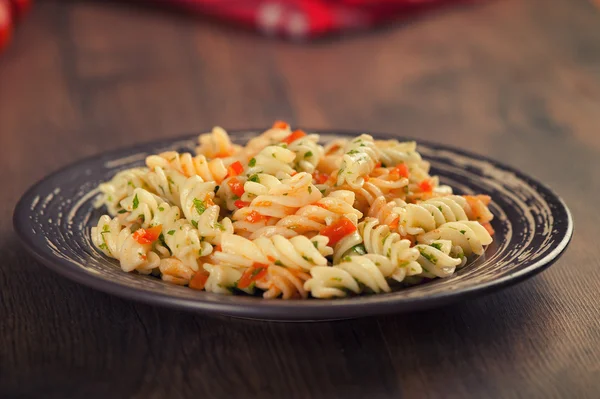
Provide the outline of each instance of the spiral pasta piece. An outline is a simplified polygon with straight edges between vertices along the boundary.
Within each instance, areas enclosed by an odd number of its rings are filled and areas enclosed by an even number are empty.
[[[273,265],[268,268],[267,277],[256,281],[256,287],[265,291],[262,296],[267,299],[277,298],[288,299],[297,298],[306,299],[309,293],[304,289],[304,284],[311,276],[307,273],[301,270],[286,268],[281,266]]]
[[[403,235],[409,234],[414,235],[430,231],[447,222],[460,221],[468,221],[467,212],[470,208],[465,198],[453,195],[453,196],[438,197],[415,204],[408,204],[403,207],[394,208],[394,211],[400,215],[400,224],[399,229]]]
[[[224,233],[221,238],[221,250],[214,252],[211,256],[212,262],[243,268],[251,267],[255,263],[270,265],[274,264],[294,269],[307,270],[315,266],[328,264],[325,256],[331,255],[332,250],[327,245],[328,237],[317,236],[310,239],[304,236],[296,236],[289,239],[278,235],[271,237],[261,237],[252,241],[234,234]]]
[[[315,134],[311,134],[294,141],[287,148],[295,154],[295,159],[292,166],[297,171],[302,171],[310,173],[314,172],[322,157],[324,152],[324,150],[322,146],[318,144],[319,135]]]
[[[456,268],[464,264],[463,259],[451,257],[452,246],[452,242],[448,240],[435,240],[427,244],[420,244],[415,246],[421,255],[418,260],[423,270],[422,276],[433,278],[433,277],[438,277],[442,278],[447,277],[453,274]]]
[[[216,125],[210,133],[201,134],[198,138],[199,145],[196,149],[196,153],[212,159],[213,158],[228,158],[234,156],[242,150],[241,146],[232,143],[227,132],[222,128]],[[204,176],[203,179],[208,180]]]
[[[252,158],[249,162],[249,167],[246,173],[250,176],[251,175],[260,173],[273,175],[279,177],[284,177],[292,175],[296,173],[292,166],[292,164],[295,158],[295,153],[286,148],[279,146],[267,146]]]
[[[134,239],[131,230],[127,227],[123,227],[117,218],[112,219],[107,215],[103,215],[96,226],[91,228],[91,235],[93,244],[107,256],[119,260],[122,270],[126,272],[130,272],[135,270],[142,274],[149,274],[154,269],[158,267],[160,262],[160,258],[156,253],[152,252],[152,244],[141,244]]]
[[[345,150],[340,167],[337,171],[337,186],[341,186],[345,183],[354,188],[357,188],[363,185],[365,180],[364,177],[371,173],[379,161],[379,152],[371,136],[364,134],[352,140],[346,145]]]
[[[156,155],[152,155],[146,158],[146,165],[151,169],[158,167],[165,169],[172,168],[186,177],[190,177],[196,175],[200,176],[204,181],[214,181],[219,183],[224,179],[228,172],[226,167],[222,159],[216,158],[209,161],[204,155],[198,155],[194,157],[188,153],[180,154],[174,151],[169,151]]]
[[[344,149],[348,142],[348,140],[344,139],[336,139],[331,141],[324,146],[324,154],[317,166],[317,169],[322,172],[327,174],[331,174],[335,171],[339,169],[341,164],[344,153]]]
[[[153,192],[165,199],[170,203],[177,206],[181,206],[180,201],[180,188],[186,180],[185,176],[173,169],[164,169],[158,166],[148,173],[148,182]]]
[[[241,289],[237,285],[243,273],[239,269],[226,265],[217,265],[206,263],[203,266],[204,270],[208,272],[209,276],[204,288],[208,292],[230,295],[233,294],[234,289],[238,289],[252,295],[254,291],[253,287],[249,287]]]
[[[419,274],[422,270],[418,262],[419,255],[419,251],[411,247],[411,241],[401,239],[399,234],[391,232],[388,225],[381,225],[377,219],[373,218],[366,218],[363,222],[359,223],[358,230],[363,239],[363,243],[367,253],[371,254],[382,255],[389,259],[394,267],[401,270],[397,270],[390,273],[396,281],[402,281],[406,275],[410,276]]]
[[[488,245],[493,241],[491,236],[487,230],[478,222],[472,221],[462,221],[458,222],[449,222],[442,225],[435,229],[416,237],[418,242],[428,244],[437,240],[448,240],[454,245],[460,247],[466,256],[473,254],[482,255],[484,251],[483,246]]]
[[[98,208],[104,205],[111,216],[115,216],[120,209],[120,201],[132,193],[135,188],[141,188],[150,189],[147,175],[149,171],[147,168],[131,168],[117,173],[110,181],[101,184],[97,187],[101,193],[94,205]]]

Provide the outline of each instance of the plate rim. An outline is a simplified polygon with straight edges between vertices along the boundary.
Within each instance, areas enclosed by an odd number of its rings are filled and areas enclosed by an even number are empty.
[[[30,203],[40,186],[57,175],[81,165],[106,158],[113,159],[119,156],[148,150],[146,148],[174,145],[178,142],[193,140],[197,133],[191,133],[166,139],[147,141],[130,146],[118,148],[76,160],[44,176],[28,188],[17,202],[13,214],[13,227],[23,245],[39,261],[51,270],[71,280],[97,290],[126,299],[138,301],[148,304],[208,314],[213,313],[238,317],[268,320],[306,321],[331,319],[331,314],[335,312],[337,318],[365,317],[384,314],[409,312],[431,308],[476,296],[491,293],[529,278],[549,267],[564,253],[573,236],[574,224],[571,212],[564,200],[543,182],[495,159],[449,145],[381,132],[369,132],[374,138],[415,141],[429,148],[446,150],[473,159],[489,162],[495,167],[514,174],[531,186],[543,188],[566,214],[566,224],[562,238],[550,252],[526,267],[504,276],[457,290],[450,290],[419,297],[395,297],[371,295],[367,302],[354,298],[307,301],[303,300],[266,300],[259,298],[249,307],[247,303],[217,302],[188,298],[181,298],[165,293],[135,287],[91,273],[65,260],[42,253],[31,237],[31,233],[24,230],[30,211]],[[316,129],[302,128],[307,131],[340,136],[359,135],[360,131],[344,129]],[[231,136],[252,132],[264,132],[265,128],[228,130]]]

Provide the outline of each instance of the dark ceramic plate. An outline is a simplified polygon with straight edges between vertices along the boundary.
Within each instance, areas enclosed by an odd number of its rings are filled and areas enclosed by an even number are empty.
[[[83,160],[56,172],[35,185],[20,199],[14,214],[14,228],[26,246],[45,265],[66,277],[104,292],[149,303],[202,312],[257,319],[302,321],[347,318],[413,311],[442,305],[474,297],[519,282],[551,265],[564,251],[572,237],[573,225],[571,214],[562,200],[544,185],[518,171],[483,157],[432,143],[420,143],[419,149],[425,159],[431,161],[433,173],[440,176],[442,183],[451,185],[458,193],[479,193],[492,195],[493,201],[490,207],[495,216],[492,225],[496,232],[494,243],[487,248],[486,253],[451,277],[408,288],[399,289],[391,293],[332,300],[266,300],[256,297],[218,295],[169,284],[150,276],[122,272],[116,262],[105,257],[94,248],[90,239],[90,230],[103,212],[93,208],[98,183],[109,179],[119,170],[142,165],[147,155],[167,150],[194,151],[195,137],[146,144]],[[234,141],[242,145],[254,134],[255,130],[232,133]],[[327,141],[337,136],[357,136],[355,132],[321,132],[322,140]],[[385,135],[374,135],[380,138],[393,138]]]

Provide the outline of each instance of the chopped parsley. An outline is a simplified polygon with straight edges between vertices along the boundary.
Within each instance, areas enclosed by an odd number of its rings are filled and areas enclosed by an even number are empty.
[[[133,202],[133,209],[137,209],[139,205],[139,201],[137,193],[134,197]]]
[[[256,268],[252,271],[251,276],[253,278],[254,278],[265,269],[263,267],[259,267],[257,268]]]
[[[345,262],[349,262],[351,261],[351,257],[350,256],[346,256],[342,258],[342,261]]]
[[[194,198],[193,201],[194,206],[196,210],[199,215],[203,214],[206,210],[206,202],[204,201],[199,200],[196,198]]]
[[[460,233],[464,235],[466,232],[466,230],[460,230]]]
[[[220,186],[217,185],[214,190],[215,195],[218,191],[220,187]]]
[[[99,248],[103,250],[109,251],[109,250],[108,246],[104,243],[103,243],[99,245]]]
[[[307,255],[302,255],[302,258],[308,262],[312,263],[310,264],[315,264],[314,260],[312,258],[305,256]]]
[[[171,250],[170,249],[166,243],[165,239],[163,234],[161,233],[159,236],[159,241],[161,244],[163,246],[168,249],[170,254],[172,254]]]
[[[256,160],[255,158],[251,158],[248,164],[249,167],[254,167],[256,164]]]
[[[305,159],[313,156],[313,155],[312,151],[309,151],[305,153],[304,156]]]
[[[272,157],[275,158],[276,158],[276,154],[274,153],[272,153]]]
[[[440,243],[434,243],[430,244],[430,246],[437,249],[441,251],[442,249],[442,244]]]
[[[192,220],[191,223],[197,230],[198,227],[198,222],[194,220]]]
[[[310,186],[308,186],[308,192],[311,193],[312,193],[312,187]]]
[[[255,174],[251,175],[248,179],[248,181],[257,182],[255,183],[260,183],[260,179],[257,174]]]
[[[338,277],[332,277],[331,280],[334,281],[341,282],[342,280],[342,278]]]
[[[122,209],[117,212],[120,214],[122,214],[128,212],[124,209]]]
[[[216,222],[214,226],[216,228],[221,229],[219,230],[224,231],[226,230],[224,226],[222,226],[224,225],[218,222]]]
[[[355,149],[352,150],[346,153],[349,155],[352,155],[360,153],[359,152],[359,151]]]
[[[174,235],[176,231],[175,230],[171,230],[166,233],[169,235]]]
[[[284,266],[282,262],[279,260],[277,260],[273,263],[276,265],[280,266]]]
[[[110,232],[110,229],[108,225],[104,225],[102,229],[103,231],[103,233]]]
[[[433,264],[436,264],[437,262],[437,257],[436,257],[433,255],[429,254],[424,250],[420,249],[419,251],[423,257]]]
[[[164,207],[160,207],[157,209],[161,212],[165,211],[164,210]]]

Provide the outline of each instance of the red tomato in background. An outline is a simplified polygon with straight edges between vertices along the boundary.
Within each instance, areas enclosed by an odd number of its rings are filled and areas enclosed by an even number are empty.
[[[12,12],[13,20],[16,22],[20,21],[21,18],[28,13],[31,7],[32,1],[30,0],[10,0],[8,1],[12,6]]]
[[[12,35],[12,28],[13,28],[11,12],[11,7],[8,0],[0,0],[0,51],[2,51],[8,44]]]

